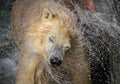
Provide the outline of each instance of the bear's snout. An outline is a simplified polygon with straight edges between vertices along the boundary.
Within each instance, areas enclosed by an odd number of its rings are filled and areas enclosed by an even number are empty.
[[[52,57],[50,60],[51,66],[55,68],[61,65],[62,61],[63,60],[57,57]]]

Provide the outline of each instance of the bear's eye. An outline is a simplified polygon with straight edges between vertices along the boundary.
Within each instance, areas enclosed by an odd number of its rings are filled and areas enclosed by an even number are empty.
[[[66,45],[62,48],[66,51],[72,47],[70,45]]]
[[[55,41],[54,37],[52,36],[50,36],[49,39],[50,42],[54,43]]]

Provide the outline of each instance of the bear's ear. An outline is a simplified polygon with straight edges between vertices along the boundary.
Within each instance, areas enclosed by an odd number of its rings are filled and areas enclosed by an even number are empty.
[[[47,8],[43,8],[41,17],[44,21],[44,19],[48,19],[52,18],[52,14],[51,10]]]

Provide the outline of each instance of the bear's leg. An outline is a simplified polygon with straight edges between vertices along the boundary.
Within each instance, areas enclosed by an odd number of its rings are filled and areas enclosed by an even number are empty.
[[[36,82],[35,79],[35,71],[37,70],[35,70],[38,64],[40,69],[39,72],[39,77],[41,73],[42,75],[42,73],[44,66],[43,60],[42,57],[34,54],[33,55],[23,56],[23,57],[20,62],[19,65],[19,66],[16,79],[16,84],[34,84]],[[40,81],[39,79],[39,84],[41,84]]]

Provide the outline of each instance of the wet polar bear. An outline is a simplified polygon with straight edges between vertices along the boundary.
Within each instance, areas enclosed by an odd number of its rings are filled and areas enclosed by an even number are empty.
[[[11,21],[12,30],[13,38],[19,50],[21,55],[19,63],[19,66],[16,77],[16,84],[90,84],[89,71],[88,57],[86,55],[84,51],[83,43],[81,37],[77,34],[75,30],[76,28],[76,18],[74,14],[67,8],[59,3],[52,0],[16,0],[16,1],[13,7]]]

